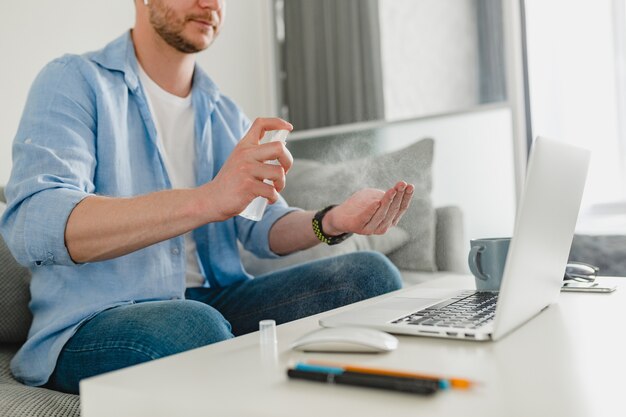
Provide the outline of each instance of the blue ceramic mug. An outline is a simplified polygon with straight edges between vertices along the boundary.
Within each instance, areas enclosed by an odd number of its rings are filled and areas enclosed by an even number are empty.
[[[498,291],[501,284],[509,246],[511,238],[484,238],[470,241],[471,247],[468,260],[470,270],[475,278],[477,290],[482,291]]]

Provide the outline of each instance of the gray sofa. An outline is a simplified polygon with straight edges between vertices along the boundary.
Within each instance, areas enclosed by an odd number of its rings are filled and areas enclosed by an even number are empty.
[[[12,377],[9,367],[10,360],[26,338],[32,317],[28,308],[30,275],[28,270],[17,263],[13,258],[6,247],[3,239],[0,235],[0,416],[7,417],[46,416],[79,416],[79,396],[64,394],[42,388],[33,388],[24,386]],[[5,202],[3,190],[0,186],[0,212],[3,211]]]
[[[370,177],[366,186],[385,187],[389,179],[380,177],[382,171],[391,171],[416,184],[416,191],[412,207],[398,227],[386,236],[356,237],[336,246],[319,245],[312,250],[302,252],[291,257],[268,261],[259,260],[242,250],[242,259],[246,267],[253,275],[269,270],[280,268],[293,263],[356,250],[377,250],[386,254],[401,270],[406,284],[416,283],[432,278],[442,271],[465,273],[465,252],[462,215],[457,207],[433,208],[430,202],[432,141],[426,140],[398,152],[323,165],[312,160],[297,159],[292,172],[288,176],[288,184],[283,194],[288,203],[308,209],[318,208],[330,203],[338,202],[364,181],[366,170]],[[22,385],[13,378],[9,370],[10,360],[26,337],[31,318],[28,308],[29,292],[28,288],[29,276],[28,270],[16,264],[0,236],[0,416],[75,416],[80,414],[78,396],[59,393],[42,388],[33,388]],[[3,209],[4,193],[0,187],[0,213]],[[407,164],[414,168],[418,164],[420,169],[407,168]],[[358,171],[360,179],[351,174]],[[316,198],[308,200],[312,194]]]

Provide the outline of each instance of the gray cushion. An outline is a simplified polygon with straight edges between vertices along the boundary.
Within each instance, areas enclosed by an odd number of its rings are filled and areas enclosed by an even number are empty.
[[[297,159],[287,177],[287,185],[281,194],[289,204],[309,210],[317,210],[328,205],[342,202],[357,190],[367,187],[387,189],[395,184],[400,179],[414,184],[416,188],[411,206],[398,226],[410,233],[410,241],[388,256],[398,268],[409,270],[436,271],[435,250],[435,214],[431,201],[432,176],[431,171],[434,144],[432,139],[424,139],[401,150],[379,156],[341,162],[333,164],[326,164],[309,160]]]
[[[354,236],[340,244],[331,246],[324,244],[320,244],[312,248],[283,257],[276,259],[259,259],[251,253],[241,249],[241,258],[246,271],[255,276],[261,275],[265,273],[310,261],[331,256],[335,256],[351,252],[372,250],[387,254],[399,248],[409,241],[410,238],[407,232],[397,227],[389,230],[387,234],[383,235],[363,236]]]
[[[17,263],[9,251],[2,237],[0,235],[0,343],[17,343],[25,341],[32,318],[28,305],[30,294],[29,290],[30,274],[28,270]],[[4,211],[6,205],[0,201],[0,216]]]
[[[17,349],[4,345],[0,347],[0,416],[7,417],[72,417],[80,415],[80,411],[79,396],[57,392],[42,388],[37,388],[25,386],[21,384],[12,377],[9,370],[9,363],[11,358]]]

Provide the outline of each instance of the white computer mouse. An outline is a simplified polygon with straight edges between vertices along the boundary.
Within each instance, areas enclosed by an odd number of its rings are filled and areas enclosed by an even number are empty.
[[[392,351],[396,349],[398,345],[398,339],[391,335],[382,331],[368,328],[350,327],[338,327],[334,328],[320,328],[301,337],[292,344],[291,348],[295,350],[311,352],[339,352],[362,353],[375,353]]]

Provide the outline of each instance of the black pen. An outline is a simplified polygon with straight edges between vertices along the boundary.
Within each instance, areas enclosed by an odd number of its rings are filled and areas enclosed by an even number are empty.
[[[306,371],[295,369],[288,369],[287,375],[291,378],[302,379],[320,382],[358,386],[383,389],[405,392],[423,395],[433,395],[438,389],[438,382],[434,380],[376,375],[351,372],[334,373],[330,372]]]

